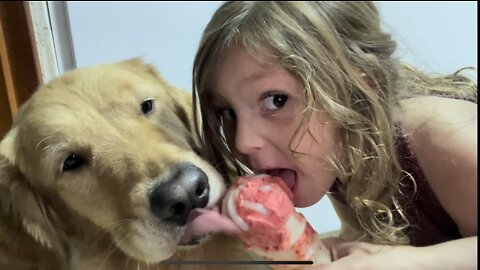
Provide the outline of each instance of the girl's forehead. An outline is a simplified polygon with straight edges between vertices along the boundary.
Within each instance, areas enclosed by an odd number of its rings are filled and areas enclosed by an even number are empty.
[[[275,52],[276,50],[270,46],[270,44],[263,42],[258,42],[258,44],[244,45],[239,40],[227,46],[220,51],[217,57],[217,63],[230,56],[234,55],[238,56],[247,57],[255,60],[259,64],[265,66],[273,65],[278,63],[281,61],[278,61],[279,57]]]

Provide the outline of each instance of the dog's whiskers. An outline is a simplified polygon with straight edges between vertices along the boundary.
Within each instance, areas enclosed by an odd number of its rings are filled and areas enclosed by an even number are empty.
[[[104,239],[104,236],[109,234],[109,229],[125,224],[129,221],[134,219],[131,218],[128,218],[124,219],[120,219],[115,221],[108,225],[105,229],[97,233],[92,237],[97,240],[93,242],[86,248],[85,248],[83,252],[80,252],[79,260],[82,260],[83,257],[87,258],[90,256],[88,252],[95,249],[101,244],[103,239]],[[105,260],[102,264],[98,269],[102,269],[101,268],[117,248],[115,242],[110,240],[106,251],[111,250],[111,251]],[[128,237],[130,235],[126,234],[124,239],[122,239],[122,241]]]
[[[128,222],[133,221],[136,219],[134,218],[123,218],[125,219],[120,219],[116,220],[111,223],[107,225],[105,229],[109,229],[126,224],[128,224]]]
[[[131,260],[131,257],[128,257],[122,269],[127,269],[128,270],[128,268],[127,268]]]
[[[127,232],[123,238],[116,242],[117,244],[114,244],[113,247],[106,257],[99,267],[98,270],[101,270],[103,266],[113,254],[117,249],[118,251],[118,246],[116,245],[125,241],[131,235],[128,233]],[[113,241],[112,242],[113,244]]]

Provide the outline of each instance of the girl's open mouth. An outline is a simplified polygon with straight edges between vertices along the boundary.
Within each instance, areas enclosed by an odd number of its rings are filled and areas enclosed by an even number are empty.
[[[290,169],[274,169],[272,170],[267,170],[266,173],[270,175],[280,177],[286,184],[292,192],[293,194],[296,186],[297,175],[296,172]]]

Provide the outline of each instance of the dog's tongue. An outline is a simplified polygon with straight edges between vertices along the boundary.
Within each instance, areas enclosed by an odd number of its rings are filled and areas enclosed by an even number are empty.
[[[192,210],[188,217],[187,222],[186,229],[183,237],[181,243],[187,243],[195,236],[205,235],[211,233],[237,234],[241,232],[239,228],[228,218],[224,216],[219,213],[218,207],[211,210],[202,208],[197,208]]]

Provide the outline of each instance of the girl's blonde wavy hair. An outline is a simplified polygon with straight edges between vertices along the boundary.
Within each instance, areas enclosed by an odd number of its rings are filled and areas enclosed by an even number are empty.
[[[381,31],[378,11],[372,2],[348,1],[296,2],[234,1],[224,3],[215,13],[204,31],[194,63],[193,74],[194,111],[197,131],[203,143],[205,157],[211,161],[227,179],[248,172],[244,165],[234,157],[222,132],[221,118],[211,105],[211,81],[216,63],[228,47],[240,44],[254,57],[264,63],[280,63],[303,83],[306,102],[304,117],[307,122],[313,111],[326,110],[340,127],[340,149],[344,150],[329,161],[337,172],[347,204],[354,212],[368,240],[376,243],[395,244],[409,243],[408,237],[401,231],[409,224],[395,198],[398,193],[402,172],[395,149],[395,138],[399,133],[394,113],[398,107],[398,99],[435,92],[460,95],[476,95],[476,85],[466,77],[457,74],[433,77],[421,73],[413,68],[402,64],[392,57],[397,45],[390,35]],[[404,222],[394,222],[393,212],[400,214]]]

